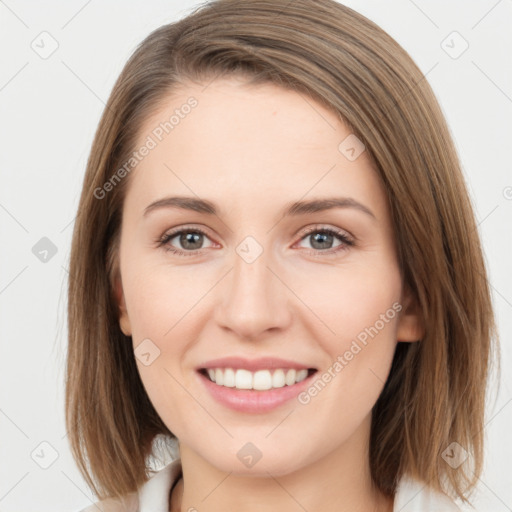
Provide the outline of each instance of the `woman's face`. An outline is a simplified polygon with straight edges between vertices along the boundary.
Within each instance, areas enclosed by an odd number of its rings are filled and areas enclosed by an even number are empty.
[[[145,154],[134,170],[124,204],[120,251],[120,280],[116,281],[120,302],[120,324],[124,333],[132,336],[137,365],[146,390],[158,414],[180,442],[223,471],[257,474],[285,474],[332,453],[349,455],[351,446],[366,447],[371,411],[386,381],[397,341],[413,341],[420,338],[416,318],[406,310],[408,299],[403,292],[386,193],[360,141],[330,112],[310,98],[269,84],[248,87],[231,77],[200,86],[191,84],[172,96],[145,124],[139,135],[139,155]],[[210,373],[227,384],[213,383],[203,368],[218,368]],[[317,370],[303,381],[291,384],[305,376],[301,368]],[[186,203],[167,200],[176,196],[190,198]],[[328,198],[339,203],[334,208],[322,203]],[[214,362],[231,356],[241,360]]]

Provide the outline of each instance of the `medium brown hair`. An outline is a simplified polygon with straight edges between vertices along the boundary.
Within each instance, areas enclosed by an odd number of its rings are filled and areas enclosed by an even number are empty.
[[[153,407],[139,377],[130,338],[121,333],[113,281],[117,274],[120,227],[123,203],[130,176],[119,181],[103,198],[95,194],[132,155],[144,121],[178,88],[189,82],[207,82],[220,75],[242,74],[251,84],[274,83],[314,99],[334,112],[364,144],[387,190],[403,281],[416,299],[426,333],[418,343],[398,343],[388,380],[372,412],[369,461],[373,483],[386,495],[394,494],[401,476],[408,473],[434,488],[465,499],[482,472],[484,412],[492,343],[496,335],[488,281],[473,211],[452,139],[437,101],[424,75],[406,52],[393,38],[364,16],[332,0],[218,0],[201,6],[187,17],[156,29],[141,43],[126,64],[114,86],[96,132],[88,162],[73,235],[69,273],[68,314],[69,344],[66,381],[66,421],[72,452],[86,480],[100,498],[117,497],[133,492],[147,480],[153,439],[158,433],[174,438]],[[440,455],[455,440],[471,455],[472,467],[451,468]]]

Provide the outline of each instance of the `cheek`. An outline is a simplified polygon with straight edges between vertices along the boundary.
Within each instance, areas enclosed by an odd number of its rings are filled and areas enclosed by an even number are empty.
[[[397,323],[400,311],[401,281],[398,266],[390,262],[389,265],[377,265],[346,269],[340,267],[339,272],[332,273],[320,280],[310,280],[315,284],[309,287],[308,304],[318,315],[322,321],[315,320],[309,325],[312,335],[327,355],[325,367],[318,377],[327,382],[325,389],[319,385],[323,399],[319,399],[313,406],[316,414],[321,414],[327,403],[342,405],[341,410],[350,411],[355,421],[360,420],[371,409],[378,397],[388,376],[396,345],[396,335]],[[336,407],[328,412],[336,418],[340,410]],[[313,389],[312,394],[316,396],[317,391]],[[305,396],[305,402],[311,397]]]
[[[345,281],[344,292],[337,303],[335,308],[331,309],[331,314],[334,318],[336,314],[340,320],[337,324],[337,331],[344,339],[348,337],[352,339],[364,337],[364,333],[375,327],[385,336],[395,324],[394,320],[396,311],[392,306],[400,300],[400,283],[390,273],[386,276],[382,275],[377,279],[364,279],[368,276],[349,276]]]
[[[398,304],[401,294],[401,281],[398,267],[391,262],[387,265],[341,266],[337,269],[331,269],[327,272],[318,273],[314,276],[304,277],[294,280],[298,296],[307,298],[307,305],[315,314],[316,322],[310,323],[320,339],[332,339],[334,347],[341,348],[362,333],[376,324],[379,331],[385,336],[392,335],[395,328]]]
[[[192,331],[195,316],[200,311],[198,301],[208,288],[204,283],[204,278],[200,280],[191,272],[152,265],[147,262],[132,260],[130,268],[127,264],[123,278],[123,283],[132,331],[133,348],[135,353],[137,367],[144,387],[153,405],[166,424],[180,430],[172,411],[181,410],[190,397],[178,383],[184,384],[188,389],[190,376],[182,374],[181,368],[189,343],[197,338]],[[149,353],[149,364],[140,355]]]
[[[126,280],[123,276],[123,283],[130,320],[132,328],[134,341],[149,337],[154,337],[161,340],[172,335],[172,331],[178,330],[189,321],[194,313],[194,306],[206,292],[208,288],[204,278],[200,279],[196,273],[179,269],[171,269],[167,267],[151,266],[142,263],[126,270]]]
[[[189,387],[193,377],[187,372],[183,373],[182,368],[191,364],[187,358],[189,349],[199,337],[201,328],[209,317],[204,308],[206,301],[202,301],[210,289],[212,280],[204,273],[192,272],[184,267],[171,269],[168,265],[155,265],[141,259],[137,262],[133,261],[131,268],[126,267],[126,282],[123,275],[123,283],[132,331],[133,347],[140,376],[150,398],[158,412],[165,415],[167,410],[174,410],[181,401],[190,399],[177,382]],[[143,360],[137,354],[149,352],[157,355],[149,365],[145,365]]]

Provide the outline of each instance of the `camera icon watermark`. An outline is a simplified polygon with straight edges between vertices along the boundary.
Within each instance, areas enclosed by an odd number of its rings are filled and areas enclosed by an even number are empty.
[[[59,455],[58,451],[47,441],[43,441],[32,451],[30,455],[33,460],[37,465],[43,469],[47,469],[58,459]]]
[[[255,238],[251,236],[247,236],[236,248],[237,254],[247,263],[251,263],[255,261],[263,252],[263,247],[257,242]]]
[[[46,237],[42,237],[32,248],[32,252],[42,263],[46,263],[52,259],[57,252],[57,247],[51,240]]]
[[[148,366],[152,364],[160,355],[160,350],[154,342],[148,338],[146,338],[135,348],[134,353],[137,358],[144,366]]]
[[[453,442],[442,452],[441,456],[445,461],[448,464],[454,469],[456,469],[462,465],[469,455],[467,451],[457,442]]]
[[[58,49],[59,45],[57,41],[51,34],[46,31],[42,31],[31,43],[31,47],[33,51],[39,55],[39,57],[45,60],[47,59]]]
[[[469,44],[459,32],[453,30],[441,43],[441,47],[453,60],[457,59],[469,48]]]
[[[251,468],[262,458],[262,452],[252,443],[248,441],[237,453],[237,457],[246,467]]]
[[[365,146],[363,142],[354,134],[350,134],[339,144],[338,148],[339,152],[345,156],[349,161],[355,161],[365,150]]]

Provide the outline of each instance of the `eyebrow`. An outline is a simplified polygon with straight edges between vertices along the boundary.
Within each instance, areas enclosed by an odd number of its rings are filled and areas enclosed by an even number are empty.
[[[284,207],[283,216],[295,216],[314,213],[328,210],[336,208],[352,208],[360,211],[376,219],[374,213],[366,206],[352,198],[346,197],[332,197],[328,198],[314,199],[289,203]],[[175,208],[192,211],[204,214],[217,216],[219,211],[215,204],[207,200],[194,197],[184,196],[174,196],[160,199],[152,203],[145,208],[143,215],[144,217],[154,210],[165,208]]]

